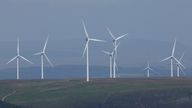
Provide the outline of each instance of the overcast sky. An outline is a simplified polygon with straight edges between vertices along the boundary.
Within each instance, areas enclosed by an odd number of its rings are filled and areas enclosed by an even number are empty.
[[[19,36],[21,40],[21,50],[23,55],[35,62],[35,65],[39,65],[39,58],[31,56],[34,53],[40,51],[47,35],[50,34],[50,40],[48,44],[47,51],[50,58],[56,65],[69,64],[85,64],[81,56],[83,50],[85,37],[82,25],[81,20],[84,19],[89,33],[91,37],[107,40],[109,42],[105,44],[96,43],[92,43],[90,52],[91,60],[91,64],[96,65],[107,65],[109,58],[100,52],[102,49],[109,50],[111,49],[111,38],[104,26],[108,26],[113,31],[115,35],[121,35],[125,33],[129,33],[129,36],[121,41],[121,45],[119,49],[119,57],[118,61],[120,66],[140,66],[144,65],[148,57],[155,64],[162,65],[158,61],[169,55],[174,39],[177,38],[178,44],[176,55],[179,56],[182,52],[186,52],[187,65],[190,65],[190,58],[192,61],[192,55],[190,55],[192,50],[192,13],[191,15],[192,7],[192,0],[1,0],[0,3],[0,46],[1,51],[0,58],[0,68],[4,67],[15,66],[15,64],[5,65],[5,63],[15,55],[16,48],[15,47],[16,44],[15,39]]]

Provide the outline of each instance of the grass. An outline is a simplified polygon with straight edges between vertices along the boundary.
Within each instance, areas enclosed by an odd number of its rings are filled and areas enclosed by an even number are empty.
[[[181,106],[179,105],[186,106],[181,108],[188,108],[189,105],[192,105],[192,99],[190,99],[190,95],[192,95],[192,79],[188,78],[187,79],[181,78],[177,79],[177,78],[173,79],[163,78],[158,78],[154,79],[93,79],[91,82],[87,83],[83,80],[79,79],[69,80],[42,80],[44,81],[39,80],[7,81],[0,81],[0,97],[4,96],[14,90],[18,91],[14,95],[6,99],[9,103],[21,106],[25,108],[84,108],[88,107],[93,108],[125,108],[129,107],[134,108],[148,107],[159,108],[178,108],[174,105]]]

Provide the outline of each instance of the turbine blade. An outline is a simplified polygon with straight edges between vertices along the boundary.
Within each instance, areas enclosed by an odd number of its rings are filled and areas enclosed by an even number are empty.
[[[11,59],[11,60],[6,63],[7,64],[11,63],[13,61],[18,57],[16,55],[15,57]]]
[[[89,37],[85,24],[84,20],[82,20],[82,22],[85,34],[88,39]]]
[[[179,68],[184,75],[185,77],[186,74],[182,68],[181,67]]]
[[[125,34],[115,39],[118,40],[128,35],[128,33]]]
[[[113,53],[114,54],[115,54],[116,59],[117,57],[117,48],[119,47],[120,43],[120,41],[115,47]]]
[[[19,57],[28,62],[32,64],[33,64],[33,63],[24,57],[23,56],[19,56]]]
[[[171,55],[170,57],[164,59],[159,62],[161,62],[166,61],[170,59],[171,59]]]
[[[153,71],[153,69],[149,67],[149,69]]]
[[[182,53],[182,55],[179,60],[181,62],[183,59],[185,53]]]
[[[185,69],[187,68],[183,65],[180,64],[178,65],[184,69]]]
[[[105,51],[103,50],[102,52],[108,55],[111,55],[111,53],[107,51]]]
[[[117,73],[116,74],[120,71],[119,70],[118,66],[116,62],[116,59],[115,61],[115,68],[117,69]]]
[[[115,37],[111,31],[107,26],[106,28],[107,30],[113,39],[115,39]]]
[[[43,54],[41,53],[43,52],[41,52],[33,54],[34,56],[39,55]]]
[[[174,56],[176,45],[176,41],[177,43],[176,39],[175,39],[172,52],[172,56]]]
[[[94,38],[90,39],[90,41],[101,42],[105,42],[107,41],[96,39],[92,39]]]
[[[145,68],[143,69],[146,70],[149,68],[147,67]]]
[[[120,42],[115,46],[115,50],[117,50],[118,46],[119,48]]]
[[[88,47],[89,42],[86,42],[86,43],[83,53],[82,57],[84,57],[86,51]]]
[[[178,60],[174,57],[173,57],[176,62],[181,66],[184,68],[186,67],[182,64],[181,64],[179,60]]]
[[[184,68],[180,65],[176,65],[180,68],[178,69],[186,69]]]
[[[48,62],[51,66],[52,68],[53,66],[53,64],[52,63],[46,54],[44,54],[45,57]]]
[[[17,53],[19,56],[20,49],[20,44],[19,43],[20,41],[18,36],[17,41]]]
[[[181,69],[181,71],[185,76],[185,73],[181,66],[179,65],[178,66],[180,71]]]
[[[44,45],[43,52],[47,51],[46,50],[47,45],[49,38],[49,36],[48,36]]]

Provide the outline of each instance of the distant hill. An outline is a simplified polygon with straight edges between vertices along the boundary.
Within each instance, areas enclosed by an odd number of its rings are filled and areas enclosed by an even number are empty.
[[[86,66],[80,65],[64,65],[60,66],[56,66],[53,68],[45,68],[45,78],[48,79],[57,79],[76,78],[85,78],[86,74]],[[117,75],[121,77],[144,77],[146,76],[146,72],[142,69],[144,69],[144,67],[134,67],[130,68],[122,67],[118,67]],[[20,69],[20,73],[21,79],[39,79],[40,77],[40,67],[31,67],[27,68],[22,68]],[[90,76],[93,78],[105,78],[109,77],[109,68],[104,66],[91,66],[90,69]],[[16,71],[16,69],[14,68],[9,68],[11,69],[6,69],[0,70],[0,79],[15,79]],[[155,67],[153,68],[155,72],[152,72],[151,75],[155,77],[169,76],[170,75],[170,71],[169,68],[159,67]],[[186,75],[185,76],[189,77],[192,75],[190,71],[192,70],[189,68],[188,67],[185,71]],[[185,74],[181,73],[182,76]]]

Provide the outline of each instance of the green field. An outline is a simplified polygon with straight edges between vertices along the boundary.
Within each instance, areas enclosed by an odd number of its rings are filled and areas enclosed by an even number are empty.
[[[5,99],[6,102],[15,105],[20,106],[23,108],[192,108],[192,79],[188,78],[169,79],[167,78],[143,79],[92,79],[92,81],[88,83],[81,79],[65,80],[32,80],[14,81],[16,80],[8,81],[0,81],[0,99],[8,94],[9,94],[15,90],[17,92],[10,96]]]

